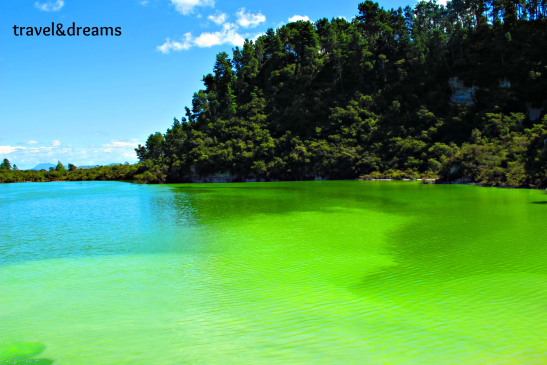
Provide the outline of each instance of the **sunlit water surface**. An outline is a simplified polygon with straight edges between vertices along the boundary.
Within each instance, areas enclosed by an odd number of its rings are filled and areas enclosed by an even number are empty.
[[[0,363],[68,364],[288,363],[402,363],[547,364],[547,195],[543,191],[428,185],[409,182],[366,182],[347,181],[147,186],[118,182],[0,184]]]

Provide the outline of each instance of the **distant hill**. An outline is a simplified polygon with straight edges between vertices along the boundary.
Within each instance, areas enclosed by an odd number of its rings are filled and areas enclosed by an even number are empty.
[[[44,170],[48,171],[50,167],[56,168],[54,167],[58,166],[56,164],[46,163],[41,163],[30,169],[38,171],[43,169]],[[104,165],[100,165],[96,164],[98,165],[84,165],[76,167],[79,169],[89,169],[103,166]],[[104,166],[114,166],[123,165],[120,163],[113,163],[109,164]],[[64,167],[68,168],[68,164]]]
[[[31,170],[35,170],[37,171],[42,170],[42,169],[47,171],[51,167],[55,168],[56,166],[55,164],[47,163],[40,163],[31,169]]]
[[[78,169],[89,169],[104,166],[116,166],[123,165],[120,163],[110,163],[112,164],[104,165],[88,165],[78,166]]]

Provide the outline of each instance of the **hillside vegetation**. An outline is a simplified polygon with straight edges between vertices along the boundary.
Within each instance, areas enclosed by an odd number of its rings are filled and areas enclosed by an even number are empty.
[[[302,21],[287,24],[233,50],[232,56],[223,52],[218,54],[211,73],[203,77],[204,88],[196,92],[183,117],[175,120],[165,133],[154,133],[135,150],[141,162],[134,170],[134,177],[146,182],[277,180],[431,177],[439,177],[443,181],[469,181],[487,185],[545,187],[547,183],[547,7],[546,1],[472,0],[451,0],[447,7],[423,1],[411,8],[386,10],[372,0],[359,3],[357,16],[350,21],[338,18],[319,20],[315,23]]]
[[[322,19],[314,23],[301,21],[285,25],[235,49],[231,57],[225,53],[217,54],[212,73],[203,76],[204,88],[194,94],[191,108],[164,133],[154,133],[136,152],[146,168],[145,179],[153,182],[206,181],[217,178],[238,180],[253,179],[351,179],[366,175],[373,177],[438,176],[445,180],[461,179],[492,185],[517,186],[544,186],[547,182],[547,119],[544,112],[547,105],[547,11],[545,1],[512,1],[452,0],[446,8],[431,2],[420,2],[413,8],[384,10],[376,3],[367,1],[358,5],[358,14],[351,22],[344,19]]]

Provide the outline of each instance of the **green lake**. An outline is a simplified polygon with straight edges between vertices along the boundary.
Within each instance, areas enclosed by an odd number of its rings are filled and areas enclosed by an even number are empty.
[[[29,183],[0,185],[0,364],[179,364],[184,363],[287,364],[339,363],[344,364],[547,364],[547,193],[536,190],[514,190],[458,185],[426,185],[415,182],[329,181],[221,184],[142,185],[118,182]]]

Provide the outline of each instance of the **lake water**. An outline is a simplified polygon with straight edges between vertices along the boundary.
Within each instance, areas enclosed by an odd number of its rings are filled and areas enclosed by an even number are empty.
[[[37,364],[325,363],[536,364],[547,363],[547,194],[536,190],[512,190],[455,185],[425,185],[413,182],[380,182],[334,181],[229,184],[143,185],[115,182],[35,183],[0,185],[0,363]]]

